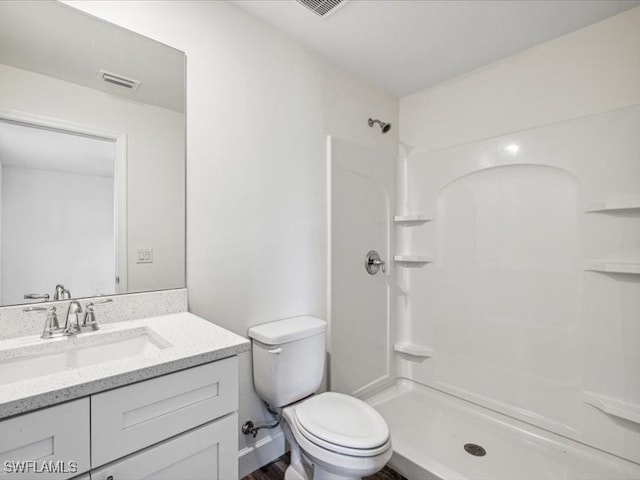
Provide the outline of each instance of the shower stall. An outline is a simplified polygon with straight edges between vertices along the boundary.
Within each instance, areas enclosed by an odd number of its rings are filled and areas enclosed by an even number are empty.
[[[402,144],[399,152],[381,152],[336,138],[328,139],[330,375],[330,389],[363,397],[380,411],[390,426],[395,453],[391,465],[409,478],[573,479],[640,478],[640,140],[640,105],[615,109],[472,142],[422,151]],[[377,273],[368,273],[366,255],[373,250],[381,256]]]

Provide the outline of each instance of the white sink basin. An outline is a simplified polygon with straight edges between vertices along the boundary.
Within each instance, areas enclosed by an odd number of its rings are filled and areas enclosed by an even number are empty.
[[[0,386],[24,380],[53,374],[72,369],[79,368],[148,353],[169,347],[171,344],[147,327],[135,327],[135,328],[112,331],[99,331],[48,340],[32,339],[23,343],[14,342],[0,348]]]

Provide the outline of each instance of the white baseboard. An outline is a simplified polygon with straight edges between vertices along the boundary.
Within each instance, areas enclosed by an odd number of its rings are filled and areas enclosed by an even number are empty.
[[[285,444],[283,431],[279,430],[272,434],[257,441],[254,446],[246,447],[239,452],[239,478],[241,479],[250,473],[273,461],[285,453]]]

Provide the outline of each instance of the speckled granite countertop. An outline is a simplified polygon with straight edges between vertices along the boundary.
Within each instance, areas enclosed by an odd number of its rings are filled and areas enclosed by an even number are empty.
[[[103,391],[228,357],[250,350],[250,344],[248,340],[192,314],[185,312],[161,316],[102,325],[99,331],[42,341],[37,335],[0,341],[0,419]],[[21,379],[16,361],[27,358],[37,358],[44,346],[48,352],[65,352],[74,346],[81,347],[93,364],[68,369],[37,377]],[[158,346],[142,353],[110,361],[103,361],[99,358],[91,358],[90,345],[102,342],[113,343],[119,340],[139,337],[145,334]]]

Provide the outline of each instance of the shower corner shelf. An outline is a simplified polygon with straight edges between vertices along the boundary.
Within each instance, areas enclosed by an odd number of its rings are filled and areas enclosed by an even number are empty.
[[[640,263],[627,263],[621,262],[599,261],[589,261],[584,263],[584,270],[603,273],[626,274],[631,274],[640,275]]]
[[[586,397],[584,401],[601,411],[611,416],[619,418],[638,424],[640,424],[640,405],[629,403],[602,395],[587,391],[583,391]]]
[[[587,206],[586,213],[593,213],[600,212],[602,213],[620,211],[627,211],[640,210],[640,199],[621,199],[617,200],[609,200],[593,202]]]
[[[393,256],[395,263],[420,265],[420,266],[424,265],[428,263],[433,263],[433,257],[428,255],[414,254],[402,254]]]
[[[393,218],[394,222],[398,224],[412,225],[424,224],[424,223],[432,221],[426,214],[418,213],[409,214],[395,215]]]
[[[423,359],[433,357],[435,351],[431,348],[406,342],[398,342],[394,344],[394,351],[408,355],[417,359]]]

